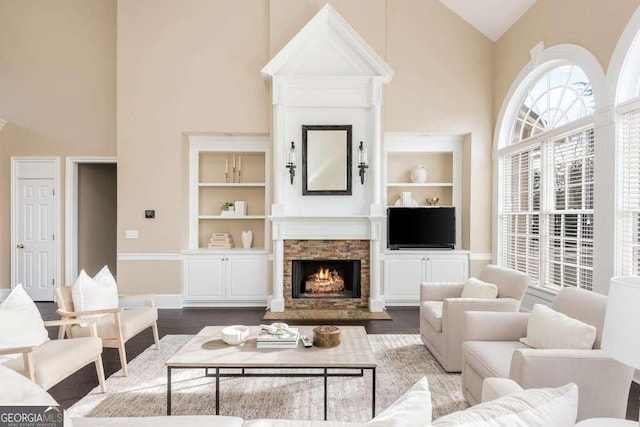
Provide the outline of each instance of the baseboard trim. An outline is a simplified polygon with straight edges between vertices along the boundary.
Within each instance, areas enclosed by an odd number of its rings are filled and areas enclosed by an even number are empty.
[[[154,304],[156,308],[165,309],[180,309],[183,307],[181,294],[158,294],[154,296]],[[128,299],[121,300],[121,306],[125,308],[130,307],[139,307],[144,298],[136,299],[138,298],[132,298]]]
[[[242,307],[262,307],[266,310],[267,304],[267,300],[263,301],[256,301],[240,302],[218,301],[182,301],[182,308],[197,307],[235,308]]]
[[[116,255],[118,261],[181,261],[183,256],[179,253],[120,253]]]
[[[7,288],[2,288],[4,289],[0,289],[0,301],[4,301],[7,298],[11,291],[11,289]]]

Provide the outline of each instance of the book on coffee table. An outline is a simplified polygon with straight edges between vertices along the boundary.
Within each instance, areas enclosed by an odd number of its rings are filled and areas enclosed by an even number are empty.
[[[257,348],[296,348],[300,334],[297,328],[290,328],[288,333],[278,334],[271,334],[267,331],[263,330],[258,333],[257,340]]]

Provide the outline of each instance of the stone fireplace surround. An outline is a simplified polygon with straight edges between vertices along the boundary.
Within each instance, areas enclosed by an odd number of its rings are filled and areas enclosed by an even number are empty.
[[[370,291],[370,245],[368,240],[284,240],[283,275],[284,304],[286,309],[345,309],[368,308]],[[360,275],[361,294],[360,298],[350,298],[346,299],[340,298],[292,298],[292,260],[306,260],[321,259],[344,260],[361,260]]]

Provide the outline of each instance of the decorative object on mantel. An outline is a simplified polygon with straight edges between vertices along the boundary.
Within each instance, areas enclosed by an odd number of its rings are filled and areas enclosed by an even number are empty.
[[[296,166],[295,161],[296,154],[295,149],[295,145],[294,141],[291,141],[291,146],[289,152],[288,152],[286,168],[289,168],[290,180],[291,185],[293,185],[293,181],[294,179]]]
[[[313,345],[317,347],[324,348],[332,348],[340,345],[340,330],[338,327],[331,325],[321,325],[323,326],[318,326],[313,329]]]
[[[235,216],[246,216],[247,214],[247,206],[245,201],[236,200],[235,202],[234,200],[234,208]]]
[[[368,158],[368,156],[367,149],[363,147],[363,141],[360,141],[359,150],[359,164],[358,164],[360,180],[361,180],[361,184],[364,185],[364,180],[366,169],[370,167],[369,166],[367,162]]]
[[[229,233],[223,232],[213,232],[208,245],[208,249],[230,249],[234,247],[233,240]]]
[[[435,206],[439,202],[439,198],[437,197],[429,197],[425,199],[426,204],[429,206]]]
[[[223,216],[235,216],[235,212],[234,203],[229,201],[227,201],[220,207],[221,211],[220,215]]]
[[[422,165],[418,165],[411,171],[410,178],[412,183],[425,183],[427,180],[427,172],[426,168]]]
[[[253,236],[253,234],[251,230],[244,230],[241,235],[242,239],[243,248],[247,249],[251,248]]]

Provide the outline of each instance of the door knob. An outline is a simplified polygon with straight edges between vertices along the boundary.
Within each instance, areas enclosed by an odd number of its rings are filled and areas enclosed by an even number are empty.
[[[22,243],[18,243],[17,246],[17,248],[22,249],[24,248],[24,244]]]

